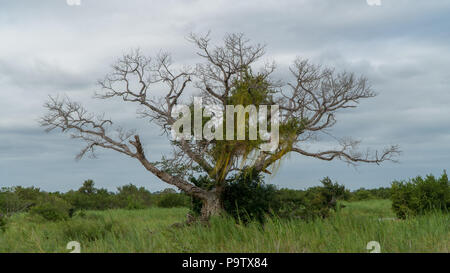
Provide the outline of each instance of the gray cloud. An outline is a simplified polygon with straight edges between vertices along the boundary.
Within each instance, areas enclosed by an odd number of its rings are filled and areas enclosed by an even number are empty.
[[[156,190],[167,186],[143,170],[134,160],[107,151],[102,152],[99,159],[86,159],[78,163],[73,160],[82,144],[58,133],[46,134],[36,124],[43,111],[42,105],[48,94],[65,94],[84,103],[90,111],[104,112],[119,124],[131,128],[136,127],[145,137],[146,148],[156,161],[163,152],[169,152],[167,141],[151,126],[143,120],[136,120],[136,108],[124,106],[119,100],[109,102],[93,101],[91,97],[96,88],[95,81],[103,76],[115,59],[129,49],[138,47],[152,55],[163,49],[173,53],[175,62],[188,63],[197,61],[194,50],[185,38],[189,32],[205,32],[212,29],[214,39],[220,39],[225,33],[244,32],[255,41],[267,44],[267,58],[275,60],[279,66],[278,77],[286,78],[287,65],[297,56],[309,58],[315,62],[366,75],[380,96],[361,103],[360,108],[341,112],[334,133],[339,136],[354,136],[363,140],[363,147],[381,147],[386,144],[399,143],[404,151],[400,164],[387,164],[383,166],[360,166],[357,170],[340,162],[320,162],[314,159],[292,156],[288,158],[271,182],[283,187],[301,188],[317,184],[319,179],[327,175],[353,188],[364,187],[386,186],[394,179],[406,178],[420,174],[441,172],[450,160],[450,107],[450,49],[449,20],[450,1],[382,0],[383,6],[369,7],[364,0],[338,1],[329,0],[277,1],[155,1],[83,0],[80,7],[69,7],[64,0],[52,1],[0,1],[0,113],[0,186],[17,185],[37,185],[48,190],[65,190],[79,186],[83,179],[94,178],[98,185],[112,189],[116,186],[130,182]],[[318,144],[329,143],[325,136]]]

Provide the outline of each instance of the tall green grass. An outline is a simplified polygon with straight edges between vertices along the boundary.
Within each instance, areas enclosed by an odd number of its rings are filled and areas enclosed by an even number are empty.
[[[392,203],[387,200],[372,200],[359,202],[343,203],[346,207],[341,209],[329,218],[307,222],[300,220],[268,219],[264,226],[257,223],[251,223],[247,225],[238,225],[233,219],[225,217],[212,218],[208,227],[199,223],[179,228],[172,227],[172,223],[184,221],[188,210],[184,208],[133,210],[88,211],[85,216],[77,216],[65,222],[48,222],[34,218],[26,214],[16,215],[11,219],[5,232],[0,232],[0,252],[70,252],[65,247],[68,242],[73,240],[81,242],[81,252],[368,252],[365,247],[369,241],[378,241],[381,246],[381,252],[450,252],[450,214],[434,213],[404,220],[392,220],[394,215],[390,208]]]

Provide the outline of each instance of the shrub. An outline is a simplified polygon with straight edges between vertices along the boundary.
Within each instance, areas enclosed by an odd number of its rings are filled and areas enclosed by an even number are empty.
[[[276,204],[276,188],[272,185],[267,185],[263,183],[261,175],[244,174],[242,175],[233,177],[225,184],[222,198],[224,210],[235,219],[247,223],[253,220],[257,220],[263,223],[265,215],[271,213],[271,206]],[[195,185],[207,190],[211,190],[214,185],[213,181],[206,176],[201,176],[197,178],[191,177],[190,180]],[[194,215],[201,215],[202,202],[200,199],[193,197],[191,204],[191,210]]]
[[[190,201],[190,197],[183,193],[161,193],[161,195],[158,204],[159,207],[167,208],[176,207],[189,207]]]
[[[353,192],[351,200],[354,201],[361,201],[366,200],[375,199],[375,198],[370,191],[364,188],[361,188]]]
[[[7,188],[3,188],[1,193],[0,191],[0,210],[3,214],[7,215],[20,211],[25,204],[22,200],[20,200],[19,196],[13,192],[13,189]]]
[[[271,207],[275,206],[277,189],[272,185],[264,184],[260,175],[244,174],[232,179],[226,186],[223,193],[223,205],[226,212],[235,218],[245,223],[254,220],[261,222],[264,222],[264,217],[272,212]]]
[[[27,187],[27,188],[19,186],[15,187],[14,188],[14,192],[18,195],[19,199],[24,201],[30,207],[34,204],[36,204],[41,197],[46,194],[43,192],[41,192],[39,188],[31,187]]]
[[[390,199],[391,197],[391,189],[389,188],[380,187],[380,188],[373,189],[369,190],[374,197],[378,199]]]
[[[271,208],[272,208],[273,212],[277,217],[286,218],[300,218],[304,215],[304,211],[306,207],[305,191],[300,190],[286,189],[281,189],[276,192],[276,199],[274,203]]]
[[[300,190],[282,189],[278,190],[274,185],[268,185],[263,183],[261,176],[257,175],[244,174],[230,179],[224,187],[224,192],[222,197],[224,210],[236,219],[246,223],[253,220],[263,222],[266,215],[284,218],[295,218],[310,219],[318,217],[327,217],[330,213],[330,209],[337,209],[337,200],[348,197],[349,191],[344,186],[333,182],[327,177],[321,181],[322,186],[314,187],[308,189],[304,191]],[[191,177],[191,182],[198,186],[210,190],[213,184],[207,177],[202,176],[197,179]],[[194,214],[199,215],[201,210],[202,202],[198,199],[193,197],[192,204],[192,210]]]
[[[138,188],[134,185],[130,184],[118,188],[118,192],[116,196],[116,201],[118,206],[122,208],[131,209],[142,209],[151,206],[153,203],[153,198],[151,193],[143,187]]]
[[[329,177],[326,177],[321,180],[322,186],[318,186],[309,188],[302,193],[297,194],[296,198],[289,202],[293,210],[289,211],[284,207],[283,206],[284,212],[279,214],[286,217],[295,217],[307,220],[317,218],[315,217],[325,218],[329,216],[331,210],[337,210],[337,201],[344,198],[348,193],[344,186],[337,183],[333,183]],[[282,207],[286,201],[282,201]],[[284,213],[289,212],[288,216]]]
[[[381,188],[369,189],[361,188],[351,193],[351,198],[349,198],[353,201],[359,201],[375,199],[390,199],[391,195],[391,189],[389,188],[379,187]]]
[[[145,205],[139,200],[134,199],[130,196],[127,196],[126,200],[122,200],[122,202],[125,201],[125,203],[120,206],[120,207],[124,208],[128,210],[133,210],[144,209],[145,207]]]
[[[55,195],[48,194],[41,198],[41,199],[37,205],[31,208],[30,213],[33,215],[38,215],[49,221],[56,221],[65,220],[69,218],[71,209],[71,205],[63,199]]]
[[[432,175],[426,176],[424,180],[421,176],[411,179],[407,182],[403,181],[395,181],[392,183],[391,196],[392,202],[393,200],[392,208],[399,218],[406,218],[406,217],[425,213],[431,211],[440,210],[448,213],[450,206],[450,184],[445,170],[443,174],[438,180]]]
[[[0,212],[8,216],[15,213],[27,211],[36,203],[38,198],[44,194],[37,189],[32,187],[33,188],[25,188],[18,186],[19,187],[2,188],[0,192]]]
[[[91,180],[86,180],[80,188],[76,191],[72,190],[63,195],[63,198],[69,202],[73,206],[75,210],[104,210],[114,208],[114,194],[110,193],[105,189],[99,189],[95,188],[95,183]]]

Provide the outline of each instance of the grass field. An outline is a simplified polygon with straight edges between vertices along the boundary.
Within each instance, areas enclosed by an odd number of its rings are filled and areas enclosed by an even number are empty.
[[[5,231],[0,232],[0,252],[70,252],[66,248],[68,241],[78,241],[81,245],[81,252],[368,252],[365,247],[370,240],[380,242],[382,252],[450,252],[450,215],[439,213],[427,215],[405,220],[393,220],[394,215],[390,208],[390,200],[373,200],[359,202],[345,203],[345,207],[327,219],[310,222],[295,220],[269,219],[263,228],[260,224],[238,225],[230,218],[212,218],[209,227],[199,224],[178,228],[170,226],[184,220],[188,209],[183,208],[132,210],[90,211],[64,222],[47,222],[34,218],[26,214],[16,215],[11,219]]]

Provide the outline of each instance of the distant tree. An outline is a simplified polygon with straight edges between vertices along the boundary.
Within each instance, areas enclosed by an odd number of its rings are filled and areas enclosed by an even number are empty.
[[[374,195],[371,192],[371,191],[364,188],[361,188],[353,192],[352,197],[353,200],[358,201],[373,199],[374,199]]]
[[[441,211],[447,213],[450,211],[450,182],[445,170],[441,177],[436,178],[434,175],[427,175],[424,179],[420,176],[413,178],[408,181],[396,181],[392,182],[391,192],[392,208],[399,218],[404,218],[411,216],[432,212]]]
[[[116,196],[120,204],[120,207],[124,207],[130,209],[135,209],[148,207],[153,204],[153,198],[151,193],[143,187],[137,188],[134,184],[129,184],[117,188],[118,192]]]
[[[171,188],[167,188],[165,189],[160,193],[166,194],[171,193],[175,193],[177,192],[173,189]]]
[[[66,98],[50,98],[45,107],[49,113],[42,118],[41,123],[48,131],[59,129],[63,132],[71,132],[72,137],[86,141],[86,146],[79,154],[78,159],[99,147],[113,150],[136,159],[147,170],[166,183],[173,185],[188,194],[203,200],[202,216],[206,218],[223,211],[222,193],[229,178],[247,172],[258,174],[262,172],[270,173],[269,169],[283,158],[292,153],[327,161],[339,159],[351,164],[362,162],[379,164],[384,161],[393,159],[399,152],[397,145],[391,146],[380,152],[358,152],[357,147],[360,142],[347,138],[338,139],[338,148],[312,151],[306,149],[308,142],[315,140],[319,132],[328,132],[336,124],[336,114],[340,110],[356,107],[361,100],[375,96],[366,78],[356,76],[352,73],[342,72],[312,64],[306,60],[296,59],[290,68],[291,80],[285,83],[271,79],[276,64],[267,63],[257,68],[265,52],[265,46],[251,43],[243,34],[226,35],[222,45],[212,46],[209,34],[204,36],[192,35],[188,38],[198,50],[198,56],[204,61],[189,67],[173,66],[171,56],[162,52],[154,58],[144,56],[137,50],[120,58],[112,68],[112,72],[99,82],[101,91],[95,96],[100,99],[120,98],[125,102],[140,105],[139,114],[160,127],[161,131],[168,137],[179,116],[175,106],[182,103],[193,105],[184,95],[190,87],[197,90],[205,103],[218,105],[223,109],[228,105],[254,106],[260,111],[266,105],[279,105],[279,120],[266,125],[272,128],[279,126],[279,145],[270,151],[260,148],[266,137],[258,133],[257,140],[246,140],[244,136],[250,133],[246,127],[243,140],[236,140],[176,139],[170,141],[174,149],[174,157],[164,157],[158,162],[150,162],[140,136],[133,130],[128,131],[120,127],[114,127],[113,122],[102,115],[96,116],[91,114],[81,105]],[[214,181],[214,188],[205,189],[195,185],[188,180],[194,170],[209,177]],[[235,127],[233,136],[239,136]],[[276,117],[271,111],[267,116]],[[249,113],[244,110],[244,117]]]
[[[0,189],[0,214],[5,216],[9,216],[16,213],[27,211],[32,207],[37,204],[38,200],[44,195],[44,192],[41,192],[39,188],[31,187],[26,188],[21,186],[14,187],[5,187]]]
[[[93,180],[85,180],[83,184],[78,190],[78,192],[86,194],[95,194],[97,190],[96,190],[94,186],[95,184]]]
[[[176,207],[188,207],[190,204],[190,197],[183,193],[169,192],[164,192],[166,193],[161,193],[158,202],[158,206],[161,207],[167,208]]]
[[[95,188],[95,184],[93,180],[86,180],[83,184],[78,190],[74,191],[72,190],[60,196],[71,204],[75,210],[86,210],[90,209],[97,210],[101,210],[110,209],[118,206],[115,201],[114,194],[105,189],[101,188]]]

